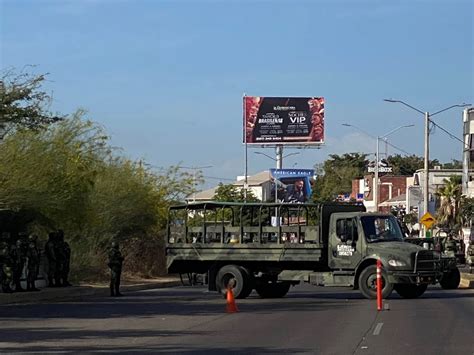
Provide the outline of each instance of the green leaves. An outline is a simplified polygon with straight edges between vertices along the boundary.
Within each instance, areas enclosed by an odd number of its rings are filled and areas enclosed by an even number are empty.
[[[0,124],[3,131],[10,132],[19,129],[32,129],[36,130],[47,126],[65,118],[62,116],[54,114],[49,111],[49,107],[52,97],[41,88],[46,78],[46,74],[36,75],[25,72],[17,74],[11,69],[1,73],[0,82]]]
[[[324,201],[333,201],[337,195],[351,192],[352,188],[352,180],[358,178],[362,178],[366,169],[367,163],[368,163],[366,154],[354,153],[347,153],[340,156],[335,154],[330,155],[330,159],[326,160],[322,165],[315,166],[318,176],[315,182],[313,192],[313,199],[315,202]]]

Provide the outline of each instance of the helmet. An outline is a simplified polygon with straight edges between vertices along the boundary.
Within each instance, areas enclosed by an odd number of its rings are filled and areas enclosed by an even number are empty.
[[[118,248],[119,247],[119,243],[116,241],[112,241],[111,243],[111,247],[114,248]]]
[[[38,236],[34,234],[32,234],[28,236],[28,240],[31,242],[36,242],[38,238]]]

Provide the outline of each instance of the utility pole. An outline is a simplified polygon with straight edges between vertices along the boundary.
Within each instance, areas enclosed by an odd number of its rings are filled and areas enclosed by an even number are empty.
[[[462,193],[467,196],[468,191],[470,156],[471,152],[470,141],[470,135],[474,134],[474,130],[471,129],[471,125],[474,125],[474,108],[466,108],[463,112],[463,134],[464,134],[463,138],[464,143],[463,152],[463,164],[462,187]],[[472,115],[473,119],[471,121],[470,117]]]
[[[429,212],[429,131],[430,117],[429,112],[424,112],[425,121],[424,144],[424,185],[423,189],[424,193],[423,202],[423,214]]]
[[[424,125],[425,125],[424,140],[424,173],[423,196],[423,214],[428,212],[429,200],[429,127],[432,117],[438,114],[456,107],[463,107],[470,106],[470,104],[459,104],[453,105],[443,109],[431,114],[428,112],[424,112],[400,100],[388,99],[384,99],[384,101],[392,103],[398,103],[402,104],[407,107],[424,115],[425,120]]]

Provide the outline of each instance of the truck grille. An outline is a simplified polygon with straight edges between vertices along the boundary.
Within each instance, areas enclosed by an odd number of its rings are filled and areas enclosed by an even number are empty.
[[[413,261],[413,265],[415,265],[415,272],[420,271],[435,271],[437,268],[437,263],[439,262],[439,258],[438,258],[434,255],[433,251],[425,250],[420,250],[420,251],[413,253],[412,257]]]

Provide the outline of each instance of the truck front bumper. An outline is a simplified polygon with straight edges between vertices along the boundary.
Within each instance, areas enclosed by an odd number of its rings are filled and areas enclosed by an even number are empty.
[[[390,283],[399,284],[436,284],[440,279],[442,275],[442,272],[436,271],[419,271],[415,272],[411,271],[388,271],[388,279]]]

